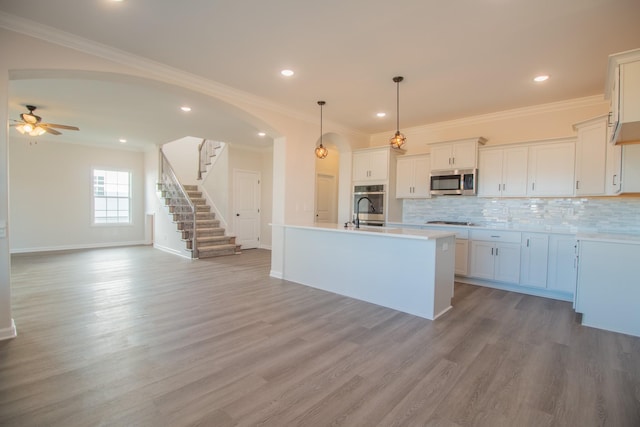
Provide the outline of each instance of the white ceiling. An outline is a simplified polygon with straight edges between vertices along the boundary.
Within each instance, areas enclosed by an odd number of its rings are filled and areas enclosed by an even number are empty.
[[[471,0],[441,1],[423,0],[332,0],[314,1],[288,0],[191,0],[187,2],[147,0],[22,0],[18,1],[0,0],[0,10],[87,39],[174,67],[270,101],[295,112],[318,116],[317,100],[325,100],[324,119],[368,134],[395,130],[396,87],[391,78],[399,74],[406,78],[400,86],[400,128],[603,93],[608,54],[640,48],[640,0]],[[175,89],[139,86],[137,82],[98,82],[69,79],[52,83],[41,78],[11,82],[10,112],[17,116],[26,102],[44,106],[38,111],[46,121],[77,125],[86,136],[89,131],[101,132],[106,140],[117,135],[163,142],[191,128],[191,135],[223,140],[230,138],[256,139],[256,129],[209,99]],[[174,114],[182,101],[197,105],[188,127],[183,127],[184,115]],[[533,84],[532,77],[543,72],[552,76],[545,84]],[[287,80],[278,73],[283,68],[292,68],[297,75]],[[388,113],[383,120],[374,115],[380,110]],[[202,130],[194,124],[206,117]],[[109,132],[98,127],[113,124]]]

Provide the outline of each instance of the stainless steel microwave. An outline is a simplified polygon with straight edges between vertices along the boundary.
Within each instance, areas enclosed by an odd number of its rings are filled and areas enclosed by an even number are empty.
[[[432,172],[430,176],[430,191],[432,195],[476,195],[477,179],[477,169],[465,169],[463,170],[445,170]]]

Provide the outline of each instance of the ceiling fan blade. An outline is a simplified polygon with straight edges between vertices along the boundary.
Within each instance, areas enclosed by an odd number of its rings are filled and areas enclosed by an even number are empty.
[[[43,129],[48,133],[55,135],[61,135],[61,132],[59,132],[56,130],[55,129],[44,126],[39,126]]]
[[[56,128],[70,130],[79,130],[79,128],[75,126],[66,125],[49,123],[43,123],[39,126],[46,128]]]

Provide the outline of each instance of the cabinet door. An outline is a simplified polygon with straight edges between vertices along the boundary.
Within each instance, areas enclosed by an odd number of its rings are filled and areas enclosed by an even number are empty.
[[[451,144],[442,144],[440,145],[435,145],[431,147],[431,170],[440,170],[453,169],[452,162],[452,149]]]
[[[414,171],[415,163],[414,159],[397,159],[396,184],[396,198],[409,198],[413,197],[414,177]]]
[[[549,236],[545,234],[531,233],[526,233],[521,237],[523,238],[521,262],[521,272],[520,283],[521,285],[545,288],[547,284],[548,250],[549,244]]]
[[[470,258],[470,270],[469,275],[473,277],[484,278],[482,279],[493,280],[494,278],[494,254],[495,250],[493,242],[477,241],[471,241]]]
[[[494,258],[494,276],[495,280],[510,283],[519,283],[520,277],[520,259],[521,255],[520,244],[512,243],[496,243]]]
[[[504,150],[502,174],[502,197],[520,197],[527,195],[527,185],[528,151],[528,147],[518,147]]]
[[[549,241],[548,285],[548,289],[556,290],[573,294],[575,294],[576,281],[577,277],[576,260],[576,248],[577,242],[575,236],[561,235],[551,235]]]
[[[477,140],[470,140],[458,142],[452,144],[452,164],[455,169],[460,169],[477,168]]]
[[[353,181],[361,181],[369,179],[369,172],[370,156],[368,152],[353,152]]]
[[[456,239],[455,258],[455,275],[461,275],[466,276],[468,273],[468,240],[464,239]]]
[[[369,179],[374,180],[388,180],[389,158],[389,153],[388,149],[381,149],[383,150],[374,151],[370,152],[370,170]]]
[[[539,145],[529,147],[529,175],[527,195],[534,196],[573,196],[574,190],[575,142],[561,142],[558,143]]]
[[[622,146],[620,145],[607,144],[605,186],[605,193],[609,195],[617,194],[621,192],[622,150]]]
[[[620,65],[620,109],[619,114],[621,123],[640,122],[640,61],[627,62]]]
[[[419,157],[414,159],[414,180],[413,185],[414,187],[413,196],[417,198],[430,198],[430,167],[431,165],[429,156]]]
[[[608,129],[607,133],[608,137],[607,141],[612,144],[617,140],[619,133],[619,121],[620,99],[620,67],[616,66],[614,73],[611,93]]]
[[[575,194],[579,196],[586,195],[601,195],[605,193],[605,179],[607,131],[606,117],[600,121],[578,128],[578,137],[576,145],[576,189]]]
[[[478,185],[478,197],[499,197],[502,193],[502,182],[503,156],[504,150],[479,150]]]

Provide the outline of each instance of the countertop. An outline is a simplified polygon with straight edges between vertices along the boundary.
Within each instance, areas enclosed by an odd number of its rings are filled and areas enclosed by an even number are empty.
[[[456,236],[453,232],[444,230],[442,231],[415,229],[416,228],[406,228],[391,226],[384,227],[370,226],[361,226],[359,229],[352,226],[345,228],[344,224],[326,223],[306,223],[304,224],[271,224],[274,226],[279,226],[287,228],[297,228],[331,232],[348,233],[390,237],[401,238],[427,240],[432,240],[440,238]]]
[[[575,227],[564,226],[548,227],[505,226],[501,224],[493,226],[483,225],[461,225],[439,224],[413,223],[390,223],[389,227],[421,227],[426,226],[434,228],[452,229],[481,230],[499,230],[521,232],[533,232],[551,234],[573,235],[578,240],[598,241],[615,243],[640,244],[640,235],[636,234],[599,233],[591,231],[583,231]]]

